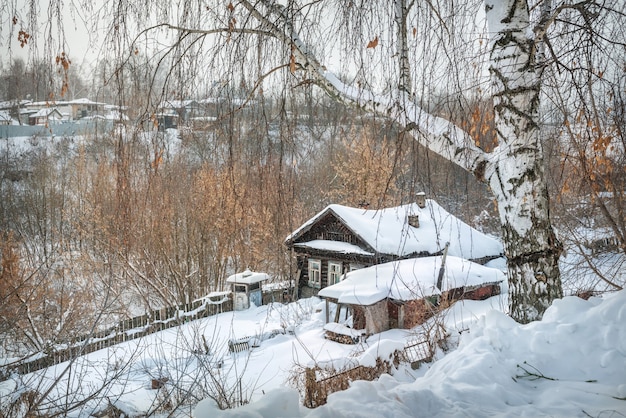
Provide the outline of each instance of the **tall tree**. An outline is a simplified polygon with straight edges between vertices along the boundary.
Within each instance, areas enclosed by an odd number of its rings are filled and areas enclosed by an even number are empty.
[[[203,63],[204,75],[213,74],[216,80],[235,79],[258,90],[271,88],[271,81],[280,81],[277,75],[280,69],[305,85],[316,84],[337,101],[392,119],[424,146],[461,167],[489,186],[497,203],[508,264],[510,313],[519,322],[538,320],[553,300],[563,295],[558,264],[561,247],[551,225],[548,191],[544,171],[544,153],[540,133],[540,101],[545,70],[551,65],[575,67],[576,30],[555,32],[554,27],[592,27],[599,15],[611,15],[610,24],[620,28],[624,14],[624,4],[608,6],[589,0],[552,6],[551,1],[543,0],[531,6],[524,0],[424,3],[405,0],[382,2],[336,0],[305,2],[298,1],[242,0],[228,3],[184,2],[174,9],[168,1],[151,2],[150,9],[136,8],[130,0],[109,2],[99,10],[100,18],[112,15],[109,47],[132,56],[144,40],[171,31],[171,47],[161,53],[162,58],[170,54],[173,60],[160,59],[157,67],[167,62],[173,70],[184,61],[182,57],[192,54]],[[454,101],[466,101],[466,92],[486,96],[493,109],[497,147],[484,150],[476,137],[445,118],[430,102],[433,96],[442,90]],[[606,38],[600,34],[589,47],[601,48],[624,39]],[[340,78],[328,69],[333,67],[351,76]]]

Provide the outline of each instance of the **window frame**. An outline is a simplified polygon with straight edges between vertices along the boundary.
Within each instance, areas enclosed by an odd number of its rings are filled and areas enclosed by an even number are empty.
[[[330,286],[338,283],[342,280],[343,270],[343,264],[338,261],[328,261],[328,286]],[[334,271],[331,267],[339,267],[338,271]]]
[[[308,280],[309,286],[316,288],[321,288],[322,263],[321,259],[308,258]],[[317,264],[317,269],[313,269],[313,264]]]
[[[349,272],[350,272],[364,268],[365,268],[365,265],[360,263],[350,263],[349,268]]]

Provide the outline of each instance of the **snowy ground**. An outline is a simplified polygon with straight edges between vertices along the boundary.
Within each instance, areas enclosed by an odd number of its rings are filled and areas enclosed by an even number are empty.
[[[446,323],[459,347],[448,353],[438,353],[438,360],[417,370],[404,366],[374,382],[354,382],[348,390],[330,395],[327,405],[311,410],[302,407],[297,392],[286,383],[296,364],[303,365],[329,361],[338,366],[363,359],[373,350],[385,355],[384,351],[407,338],[408,331],[392,330],[369,338],[366,344],[348,346],[323,339],[324,304],[315,297],[284,306],[277,304],[221,314],[85,356],[68,368],[66,363],[24,377],[0,383],[0,404],[29,388],[43,392],[57,377],[59,382],[50,392],[50,398],[69,405],[95,393],[102,401],[90,401],[73,412],[72,416],[86,416],[106,406],[107,401],[130,413],[149,412],[168,416],[168,410],[156,408],[165,391],[151,389],[152,378],[169,377],[167,388],[174,403],[184,398],[186,405],[174,412],[172,416],[216,417],[338,417],[493,416],[626,417],[626,290],[586,301],[572,296],[556,301],[540,322],[520,326],[502,313],[506,296],[494,297],[482,302],[468,301],[457,304],[447,312]],[[220,411],[213,400],[209,398],[205,389],[217,381],[236,398],[239,394],[253,402],[232,410]],[[226,343],[229,339],[258,336],[257,347],[248,352],[229,354]],[[106,381],[113,381],[104,392],[96,392]],[[207,355],[202,336],[206,338],[209,351]],[[237,385],[236,375],[242,376],[241,386]],[[278,331],[287,333],[268,338]]]
[[[453,310],[455,316],[466,310],[485,311],[470,327],[470,331],[462,334],[459,347],[414,376],[405,370],[400,370],[393,376],[384,375],[376,382],[354,382],[350,389],[330,396],[328,404],[311,411],[299,406],[297,393],[287,387],[270,391],[258,402],[230,411],[217,411],[210,400],[203,402],[196,409],[196,417],[275,417],[279,416],[314,417],[444,417],[455,416],[478,417],[488,416],[565,417],[626,417],[626,290],[586,301],[575,297],[569,297],[555,302],[542,321],[520,326],[501,312],[487,308],[494,301],[464,303]]]

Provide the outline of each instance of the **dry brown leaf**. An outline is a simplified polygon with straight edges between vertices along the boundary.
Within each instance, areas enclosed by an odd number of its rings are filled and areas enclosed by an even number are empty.
[[[294,54],[291,54],[290,59],[290,65],[289,63],[290,71],[291,73],[295,73],[296,69],[296,63]]]

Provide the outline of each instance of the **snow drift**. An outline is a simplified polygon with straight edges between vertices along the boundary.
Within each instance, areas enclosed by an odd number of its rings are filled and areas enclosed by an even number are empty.
[[[600,298],[592,298],[586,301],[573,296],[558,300],[548,309],[542,321],[520,325],[501,312],[491,309],[473,324],[469,332],[462,335],[457,349],[431,365],[426,372],[408,383],[398,370],[395,376],[384,375],[375,382],[356,381],[348,390],[329,395],[328,404],[311,411],[299,405],[297,391],[285,388],[273,389],[257,402],[232,410],[218,411],[211,400],[202,401],[195,409],[195,418],[222,416],[227,417],[399,417],[500,416],[613,417],[626,415],[626,290]]]

